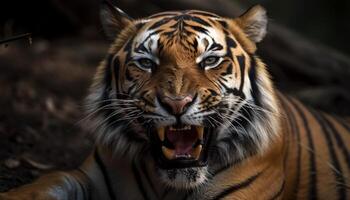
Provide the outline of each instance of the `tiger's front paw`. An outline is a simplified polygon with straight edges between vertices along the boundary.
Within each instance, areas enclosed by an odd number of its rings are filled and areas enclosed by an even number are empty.
[[[11,190],[8,192],[4,193],[0,193],[0,200],[57,200],[60,198],[56,198],[49,193],[50,192],[37,190],[32,190],[24,188],[18,188],[20,189],[15,189]]]

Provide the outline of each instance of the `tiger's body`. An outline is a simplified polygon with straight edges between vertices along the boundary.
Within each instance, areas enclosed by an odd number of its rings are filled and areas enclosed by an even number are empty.
[[[350,122],[345,120],[309,109],[296,100],[282,94],[273,88],[265,66],[255,53],[256,45],[265,35],[267,19],[262,7],[254,7],[237,19],[226,19],[211,13],[200,11],[164,12],[139,20],[132,20],[119,10],[107,3],[101,18],[106,19],[105,28],[112,38],[116,38],[105,61],[101,63],[95,78],[88,101],[90,115],[93,116],[92,125],[96,138],[97,145],[95,150],[80,168],[71,172],[61,172],[45,176],[33,183],[0,195],[4,199],[170,199],[345,199],[349,199],[350,156],[348,147],[350,143]]]

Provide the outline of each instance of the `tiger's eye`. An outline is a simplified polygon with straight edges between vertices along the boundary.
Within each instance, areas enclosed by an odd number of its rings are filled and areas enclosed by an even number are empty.
[[[156,64],[150,59],[146,58],[142,58],[138,60],[138,62],[141,68],[143,68],[147,70],[151,70],[155,68]]]
[[[139,61],[142,66],[147,68],[151,68],[153,65],[153,61],[152,61],[149,59],[142,59]]]
[[[200,66],[203,69],[208,69],[216,67],[216,66],[218,63],[220,59],[219,57],[215,56],[210,56],[201,61]]]
[[[210,65],[208,66],[215,64],[218,60],[220,58],[213,56],[209,56],[211,57],[208,57],[205,59],[203,64],[206,66],[207,66]]]

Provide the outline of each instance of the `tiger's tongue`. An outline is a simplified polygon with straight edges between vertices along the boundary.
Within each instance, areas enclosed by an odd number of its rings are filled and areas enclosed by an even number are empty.
[[[193,151],[192,150],[194,144],[197,140],[197,134],[195,130],[189,130],[175,131],[167,130],[166,133],[167,139],[174,145],[175,149],[175,155],[184,155],[189,154]]]

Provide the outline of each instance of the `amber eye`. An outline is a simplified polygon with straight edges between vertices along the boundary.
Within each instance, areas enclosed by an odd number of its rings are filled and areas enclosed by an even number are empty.
[[[156,66],[156,64],[150,59],[146,58],[142,58],[137,61],[142,69],[149,71],[153,70]]]
[[[219,61],[220,61],[220,57],[216,56],[210,56],[206,58],[200,63],[200,64],[203,69],[208,69],[216,67]]]

